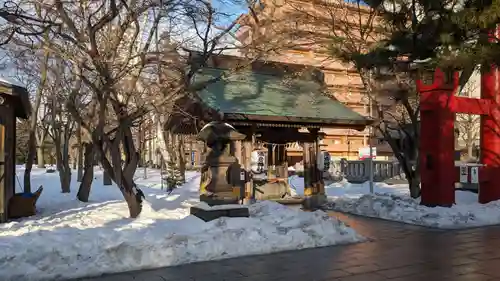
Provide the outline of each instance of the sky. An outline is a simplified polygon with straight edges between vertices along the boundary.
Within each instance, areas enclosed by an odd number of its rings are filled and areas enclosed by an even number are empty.
[[[247,12],[248,9],[245,5],[246,0],[216,0],[213,2],[214,8],[224,13],[229,15],[228,18],[233,21],[240,15]]]
[[[228,26],[242,14],[246,13],[248,9],[246,0],[212,0],[212,5],[213,3],[215,9],[220,12],[225,14],[226,16],[219,19],[220,21],[218,24],[222,26]],[[12,78],[12,71],[0,70],[0,77]],[[188,31],[186,35],[185,27],[182,36],[191,36]],[[4,0],[0,0],[0,4],[4,2]],[[2,51],[0,49],[0,56]],[[345,0],[348,1],[353,1],[351,0]]]
[[[245,7],[246,0],[212,0],[215,9],[227,15],[226,17],[221,18],[220,25],[227,26],[231,24],[238,16],[246,12],[247,10],[246,5]],[[9,71],[9,69],[0,69],[0,78],[3,77],[4,79],[15,80],[14,75],[16,74],[12,71]],[[0,0],[0,6],[4,6],[5,0]],[[0,49],[0,55],[1,57],[4,51]]]

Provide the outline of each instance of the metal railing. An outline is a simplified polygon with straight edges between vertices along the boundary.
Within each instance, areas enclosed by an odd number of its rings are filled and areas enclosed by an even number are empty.
[[[364,182],[369,180],[369,162],[364,160],[338,160],[331,162],[328,174],[333,180],[337,180],[340,178],[344,178],[351,182]],[[379,182],[391,179],[400,179],[404,180],[405,176],[398,162],[388,161],[374,161],[373,164],[374,181]]]
[[[350,182],[357,183],[365,182],[369,180],[369,162],[366,160],[349,160],[343,159],[341,160],[334,160],[330,162],[330,166],[327,172],[324,173],[324,178],[329,180],[338,181],[345,179]],[[374,161],[373,163],[374,171],[374,182],[382,182],[390,179],[401,180],[406,180],[405,175],[397,161]],[[295,168],[297,172],[303,171],[303,167],[297,166]]]

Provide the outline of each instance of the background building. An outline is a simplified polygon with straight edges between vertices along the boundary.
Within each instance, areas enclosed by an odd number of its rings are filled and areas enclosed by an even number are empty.
[[[261,0],[257,9],[259,15],[242,15],[239,20],[240,26],[236,34],[238,39],[246,44],[251,43],[255,36],[250,26],[256,17],[260,20],[272,21],[272,27],[266,26],[258,36],[276,37],[276,41],[282,41],[282,47],[276,53],[266,56],[267,60],[307,65],[316,67],[324,73],[324,80],[332,97],[342,102],[355,111],[365,116],[371,116],[370,101],[366,95],[362,81],[357,71],[350,65],[339,61],[332,58],[326,46],[329,42],[325,41],[324,44],[317,43],[321,40],[310,40],[310,34],[319,34],[318,38],[327,34],[327,28],[322,28],[318,21],[308,22],[307,10],[322,7],[309,1]],[[392,157],[392,152],[389,146],[376,138],[370,136],[370,129],[366,128],[363,132],[347,129],[333,129],[323,130],[326,134],[323,143],[325,149],[329,151],[333,159],[339,158],[358,159],[360,150],[366,151],[371,141],[377,153],[377,159],[384,160]],[[356,28],[356,20],[361,16],[368,15],[368,10],[359,10],[356,6],[343,3],[339,8],[339,12],[344,13],[346,19],[352,18],[353,23],[352,28]],[[289,155],[299,154],[300,146],[292,145],[289,149]],[[324,15],[326,23],[328,15]]]

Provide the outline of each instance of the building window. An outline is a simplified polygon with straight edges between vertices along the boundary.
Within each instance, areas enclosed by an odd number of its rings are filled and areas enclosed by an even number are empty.
[[[337,138],[333,139],[330,140],[331,144],[336,145],[341,144],[341,140],[339,139],[335,139]]]

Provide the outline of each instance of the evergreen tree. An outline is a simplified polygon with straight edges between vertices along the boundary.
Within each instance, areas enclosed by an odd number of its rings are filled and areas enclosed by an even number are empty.
[[[360,58],[366,67],[377,65],[393,66],[396,61],[401,62],[401,57],[405,58],[407,63],[413,66],[432,67],[439,65],[443,67],[457,68],[461,69],[470,68],[478,64],[496,62],[500,60],[498,42],[489,42],[488,33],[495,28],[496,24],[500,22],[500,0],[369,0],[364,1],[373,8],[378,10],[389,28],[386,39],[382,41],[368,53]]]
[[[166,175],[163,180],[166,184],[167,188],[167,191],[170,192],[176,188],[184,183],[184,180],[175,160],[173,157],[169,157],[168,162],[166,166]]]
[[[489,30],[493,29],[498,21],[497,12],[500,0],[494,1],[466,0],[365,0],[362,5],[360,0],[350,2],[358,4],[358,9],[363,10],[364,16],[360,13],[358,26],[345,26],[341,32],[335,32],[331,39],[331,55],[353,64],[360,75],[369,98],[378,106],[378,119],[373,126],[376,130],[391,147],[409,182],[411,197],[420,196],[419,143],[419,96],[415,89],[414,80],[419,79],[420,69],[433,71],[436,66],[462,69],[461,84],[464,86],[477,64],[488,60],[493,61],[500,57],[496,55],[497,44],[483,39]],[[395,102],[388,111],[383,108],[383,100],[389,98]],[[339,19],[332,29],[339,29]],[[338,16],[332,12],[333,21]]]

